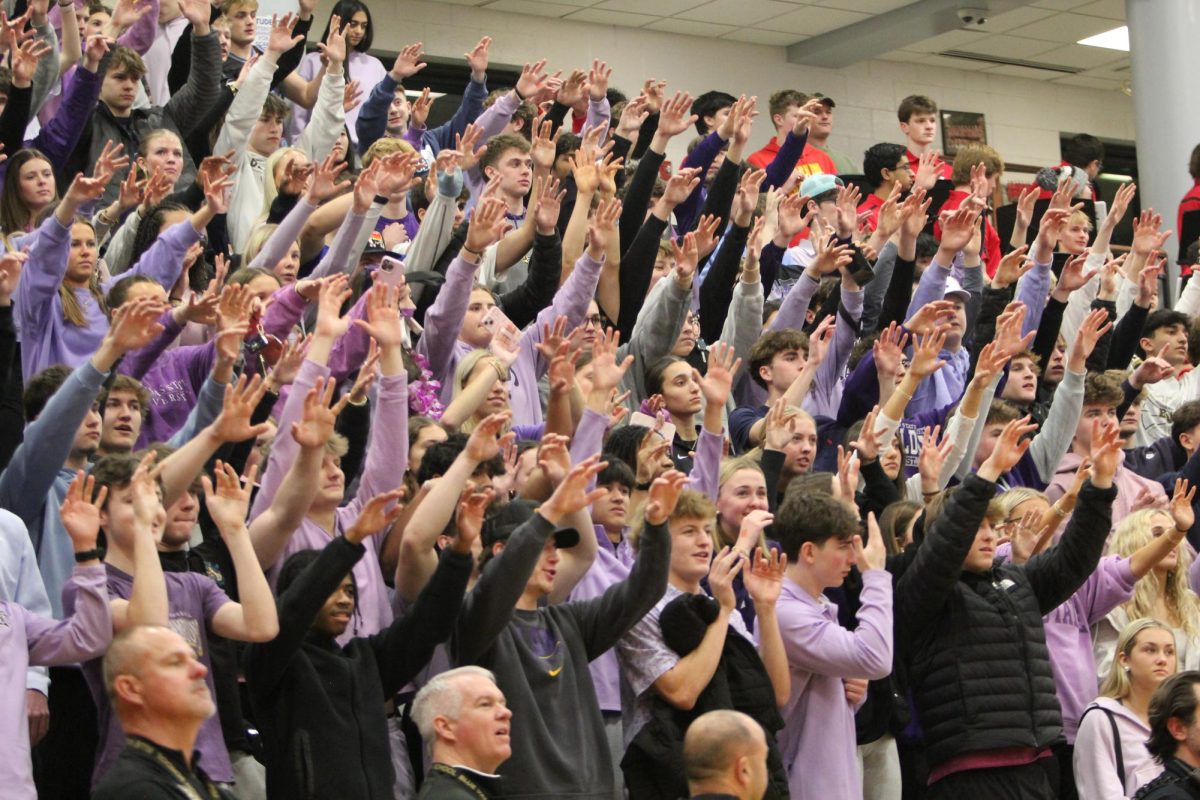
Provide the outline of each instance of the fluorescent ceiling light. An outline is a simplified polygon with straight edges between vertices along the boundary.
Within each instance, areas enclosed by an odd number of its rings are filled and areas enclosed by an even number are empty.
[[[1127,26],[1121,26],[1111,30],[1080,40],[1076,43],[1083,45],[1129,52],[1129,32]]]

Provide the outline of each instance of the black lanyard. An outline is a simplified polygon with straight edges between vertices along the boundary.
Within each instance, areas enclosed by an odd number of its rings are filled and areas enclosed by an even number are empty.
[[[189,779],[168,759],[156,748],[140,740],[131,738],[127,740],[127,744],[135,749],[152,756],[158,764],[166,770],[178,783],[178,787],[189,800],[203,800]],[[212,784],[208,783],[205,788],[211,800],[221,800],[220,794]]]
[[[435,763],[432,767],[433,771],[448,775],[475,793],[480,800],[489,800],[489,796],[486,792],[467,776],[441,763]]]

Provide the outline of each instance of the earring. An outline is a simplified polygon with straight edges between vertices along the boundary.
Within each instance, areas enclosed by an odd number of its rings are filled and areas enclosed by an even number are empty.
[[[1131,672],[1130,671],[1130,667],[1125,665],[1124,670],[1127,673]]]

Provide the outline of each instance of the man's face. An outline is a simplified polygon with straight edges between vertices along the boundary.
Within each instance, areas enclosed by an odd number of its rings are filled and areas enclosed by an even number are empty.
[[[100,515],[102,527],[111,542],[115,542],[122,550],[129,552],[133,550],[134,534],[138,523],[134,508],[133,491],[131,483],[123,486],[110,488],[106,504]],[[151,527],[155,543],[161,542],[166,516],[165,510],[162,505],[162,490],[159,486]]]
[[[808,418],[799,418],[796,423],[791,440],[785,447],[785,460],[783,468],[783,474],[793,476],[806,473],[811,470],[817,447],[817,436],[815,422]]]
[[[602,319],[598,305],[594,299],[589,302],[586,316],[584,320],[584,327],[582,335],[582,341],[583,349],[586,353],[591,351],[597,336],[603,333]]]
[[[356,592],[352,576],[348,574],[341,582],[336,590],[328,597],[313,623],[313,629],[319,633],[334,638],[342,635],[348,627],[355,610]]]
[[[102,433],[102,417],[97,400],[91,407],[77,430],[72,446],[72,453],[81,454],[89,458],[97,452],[100,444]]]
[[[336,508],[343,501],[345,489],[345,476],[340,466],[341,458],[330,453],[326,453],[323,457],[321,471],[321,482],[317,500],[313,505],[331,506]]]
[[[1121,419],[1119,427],[1119,435],[1122,440],[1131,440],[1136,434],[1139,424],[1141,416],[1141,401],[1134,401],[1130,405],[1125,414]]]
[[[160,549],[166,551],[173,551],[181,549],[189,542],[193,531],[198,520],[200,506],[197,494],[190,490],[182,495],[171,507],[166,510],[166,519]]]
[[[1062,250],[1073,255],[1081,254],[1088,248],[1091,226],[1085,221],[1069,222],[1064,226],[1059,238],[1059,243]]]
[[[456,679],[462,699],[462,706],[454,719],[447,721],[448,728],[458,751],[472,756],[475,764],[480,768],[492,771],[511,756],[510,731],[512,713],[507,707],[503,693],[485,676],[467,674]]]
[[[533,164],[530,154],[517,148],[511,148],[501,153],[498,159],[485,169],[485,176],[490,180],[498,176],[500,180],[500,192],[510,198],[523,198],[529,191],[532,182]]]
[[[784,133],[792,130],[796,122],[800,115],[801,106],[797,105],[788,105],[781,114],[773,114],[772,119],[778,132]]]
[[[240,6],[227,15],[230,21],[230,39],[235,46],[242,47],[248,46],[254,41],[256,33],[256,25],[257,6]]]
[[[711,115],[706,115],[703,120],[709,133],[715,130],[725,123],[731,111],[731,106],[727,106],[717,111]]]
[[[675,266],[675,262],[673,257],[660,253],[656,258],[649,286],[647,292],[653,289],[657,282],[668,275]]]
[[[1055,348],[1052,352],[1043,380],[1047,384],[1056,386],[1060,383],[1065,373],[1065,343],[1060,339],[1056,344]]]
[[[831,588],[841,586],[855,562],[855,554],[852,539],[833,536],[820,543],[806,543],[802,545],[800,555],[823,588]]]
[[[1017,357],[1011,361],[1008,379],[1001,398],[1023,406],[1032,403],[1036,396],[1037,382],[1037,372],[1035,363],[1029,357]]]
[[[1186,326],[1176,323],[1155,329],[1149,337],[1142,337],[1141,344],[1146,353],[1156,355],[1165,346],[1166,350],[1163,356],[1172,366],[1179,367],[1188,363],[1188,332]]]
[[[987,424],[982,433],[974,456],[973,467],[977,470],[990,456],[1005,427],[1006,423],[1001,421]]]
[[[832,132],[834,120],[834,110],[823,103],[815,107],[816,118],[812,125],[811,134],[820,141],[826,140]]]
[[[905,136],[914,143],[924,148],[933,143],[937,131],[938,119],[936,114],[932,112],[916,112],[911,115],[908,122],[901,122],[900,127]]]
[[[146,716],[175,721],[204,721],[217,711],[205,678],[208,669],[198,660],[192,647],[177,633],[167,628],[149,628],[137,635],[145,637],[146,653],[133,674],[118,676],[118,689],[127,700],[132,697]]]
[[[390,105],[386,124],[387,132],[391,135],[401,135],[407,130],[411,114],[411,106],[402,88],[397,90]]]
[[[615,482],[607,486],[599,487],[608,489],[608,494],[593,503],[591,516],[594,524],[602,526],[609,533],[616,534],[622,532],[626,525],[631,493],[629,487]]]
[[[946,348],[952,352],[957,350],[961,345],[966,326],[966,307],[961,295],[948,295],[944,299],[954,304],[954,315],[947,320],[949,327],[946,337]]]
[[[255,123],[248,141],[249,148],[261,156],[269,156],[277,150],[282,139],[283,129],[283,122],[279,117],[272,115],[262,115]]]
[[[87,17],[85,22],[79,26],[83,32],[84,40],[97,34],[101,33],[111,18],[111,14],[106,11],[96,11]]]
[[[107,72],[104,77],[101,90],[100,99],[115,114],[119,116],[127,116],[136,98],[140,77],[126,68],[122,67],[114,71]]]
[[[493,296],[485,290],[477,289],[472,291],[462,325],[459,338],[474,348],[485,348],[490,344],[492,337],[492,331],[481,323],[487,314],[496,304]]]
[[[128,389],[115,389],[108,394],[103,411],[103,425],[101,448],[106,453],[130,453],[138,439],[143,420],[143,407],[136,391]]]
[[[1101,404],[1091,404],[1085,403],[1082,408],[1075,435],[1074,441],[1078,450],[1090,450],[1092,441],[1092,423],[1097,420],[1103,425],[1110,423],[1117,423],[1116,411],[1114,407]]]
[[[554,538],[552,536],[543,548],[536,565],[527,582],[526,591],[541,596],[546,596],[552,591],[560,557]]]
[[[964,562],[964,570],[979,573],[986,572],[992,568],[997,542],[997,536],[989,521],[985,519],[980,525],[971,548]]]
[[[671,533],[672,548],[671,552],[670,573],[673,578],[687,584],[695,583],[707,575],[709,571],[713,548],[711,520],[692,518],[681,518],[668,521],[668,526]]]
[[[434,444],[446,440],[448,436],[444,428],[439,425],[427,425],[417,435],[416,440],[410,448],[408,462],[411,470],[414,475],[418,472],[424,455],[428,448]]]
[[[779,392],[784,392],[792,385],[804,368],[807,362],[807,355],[802,349],[787,349],[776,353],[772,356],[770,364],[760,369],[760,374],[769,386]]]
[[[226,61],[228,57],[232,41],[230,28],[227,21],[220,26],[212,25],[212,30],[217,33],[222,63]]]

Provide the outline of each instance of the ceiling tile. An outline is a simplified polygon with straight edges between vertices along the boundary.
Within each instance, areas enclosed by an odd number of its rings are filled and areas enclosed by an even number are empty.
[[[961,50],[984,55],[1020,59],[1026,59],[1037,53],[1046,52],[1046,42],[1001,34],[986,37],[982,37],[970,46],[957,48]]]
[[[547,17],[561,17],[578,9],[576,7],[554,3],[538,2],[531,0],[495,0],[487,5],[487,9],[509,13],[514,13]]]
[[[643,14],[648,11],[652,11],[654,15],[663,17],[669,16],[701,6],[705,4],[705,0],[656,0],[652,3],[647,3],[643,0],[604,0],[594,7],[604,10],[630,12]]]
[[[1124,54],[1118,51],[1075,44],[1068,44],[1055,46],[1036,55],[1032,60],[1085,69],[1091,69],[1115,64],[1124,60]]]
[[[1076,13],[1106,18],[1122,22],[1126,20],[1124,0],[1096,0],[1071,10]]]
[[[751,26],[793,10],[796,6],[774,0],[713,0],[704,5],[678,14],[678,18],[710,23],[729,24],[739,27],[744,26]]]
[[[655,16],[618,11],[605,10],[596,8],[588,8],[574,12],[565,18],[570,20],[605,25],[631,27],[641,27],[660,18]]]
[[[771,20],[771,28],[786,32],[803,34],[814,36],[847,26],[870,17],[870,15],[837,9],[809,6],[784,14]]]
[[[1054,42],[1073,43],[1090,36],[1104,32],[1118,26],[1113,20],[1067,12],[1051,17],[1036,23],[1008,31],[1012,35]]]
[[[976,28],[981,31],[991,33],[1003,32],[1039,21],[1053,15],[1055,11],[1029,6],[1024,6],[993,16],[989,16],[986,23]]]
[[[877,14],[882,13],[913,4],[917,0],[808,0],[811,4],[824,7]]]
[[[722,25],[672,17],[658,20],[644,26],[648,29],[672,33],[715,38],[736,30],[736,26],[728,25]]]
[[[724,39],[771,46],[789,46],[809,37],[803,35],[750,28],[744,28],[725,34],[722,38]]]

